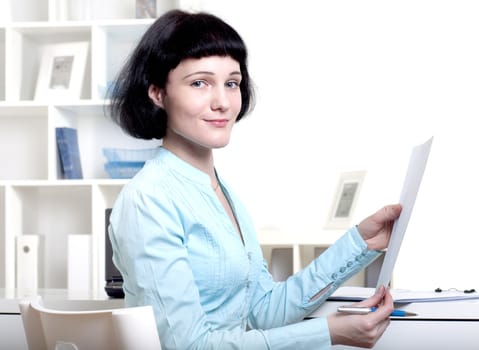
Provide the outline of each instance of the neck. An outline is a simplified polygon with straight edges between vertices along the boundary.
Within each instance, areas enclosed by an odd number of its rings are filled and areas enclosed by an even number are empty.
[[[181,147],[178,146],[168,140],[164,139],[162,145],[166,149],[174,154],[181,159],[190,164],[196,168],[209,175],[212,180],[212,184],[215,185],[216,183],[216,178],[214,168],[214,162],[213,153],[211,149],[202,147],[194,146],[187,144],[182,144]]]

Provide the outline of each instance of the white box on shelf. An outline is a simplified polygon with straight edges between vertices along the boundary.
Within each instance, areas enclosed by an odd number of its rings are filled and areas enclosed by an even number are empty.
[[[91,234],[70,234],[68,237],[68,246],[67,250],[68,254],[68,270],[67,285],[69,293],[82,293],[89,292],[92,287],[91,278],[92,280],[92,243]]]
[[[38,289],[40,269],[40,236],[33,234],[24,234],[16,237],[16,287],[22,291],[33,291]]]

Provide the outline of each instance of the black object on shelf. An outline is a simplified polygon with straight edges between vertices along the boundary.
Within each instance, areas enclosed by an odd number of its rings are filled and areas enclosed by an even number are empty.
[[[112,256],[113,255],[111,242],[109,238],[108,227],[110,222],[111,208],[107,208],[105,211],[105,277],[106,283],[104,288],[108,296],[115,298],[124,298],[123,282],[123,278],[120,272],[113,263]]]

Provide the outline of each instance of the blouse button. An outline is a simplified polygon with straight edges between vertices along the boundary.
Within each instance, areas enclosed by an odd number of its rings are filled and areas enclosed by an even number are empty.
[[[335,273],[334,272],[331,276],[332,279],[335,280],[337,279],[338,275]]]
[[[351,267],[353,264],[354,263],[350,261],[347,263],[347,267]]]

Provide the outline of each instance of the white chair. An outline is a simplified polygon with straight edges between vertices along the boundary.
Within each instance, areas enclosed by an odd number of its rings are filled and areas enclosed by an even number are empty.
[[[29,350],[106,350],[110,349],[115,350],[162,350],[157,330],[152,307],[148,306],[126,308],[85,310],[61,310],[46,307],[40,297],[35,298],[37,299],[21,301],[20,306],[21,315],[24,327]]]

